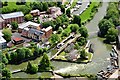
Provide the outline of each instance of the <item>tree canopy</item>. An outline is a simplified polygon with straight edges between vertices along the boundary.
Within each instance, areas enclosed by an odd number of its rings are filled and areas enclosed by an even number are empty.
[[[118,33],[118,30],[114,28],[110,28],[107,32],[106,36],[105,36],[107,41],[109,42],[113,42],[116,41]]]
[[[16,21],[11,23],[12,27],[13,30],[17,30],[18,26],[18,23]]]
[[[78,31],[81,35],[83,37],[87,38],[88,36],[88,32],[87,28],[83,26],[84,27],[80,27]]]
[[[6,28],[7,29],[3,29],[2,33],[5,35],[3,36],[4,38],[7,42],[11,41],[11,39],[12,33],[10,29]]]

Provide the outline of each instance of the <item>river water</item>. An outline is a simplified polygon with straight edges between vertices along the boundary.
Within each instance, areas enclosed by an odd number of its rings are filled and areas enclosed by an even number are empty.
[[[95,15],[93,19],[93,20],[90,21],[86,26],[91,37],[89,39],[94,46],[94,52],[95,50],[92,62],[87,64],[82,64],[72,63],[64,62],[52,61],[52,65],[55,67],[55,71],[58,72],[64,73],[75,74],[79,74],[84,73],[82,74],[86,73],[91,74],[95,74],[102,69],[105,70],[106,68],[110,63],[109,59],[110,57],[109,52],[110,54],[112,47],[111,49],[111,45],[108,45],[103,43],[103,39],[100,38],[99,39],[95,33],[93,37],[92,31],[93,32],[99,31],[98,30],[98,25],[99,21],[103,18],[106,13],[106,8],[107,10],[108,3],[106,3],[104,2],[102,6],[102,7],[99,8],[97,13]],[[24,77],[29,78],[34,77],[36,78],[41,75],[50,76],[52,75],[49,73],[40,73],[33,75],[28,74],[21,72],[20,73],[14,74],[13,73],[13,77],[21,77],[22,79],[22,77],[26,78]],[[27,65],[27,62],[25,62],[19,65],[7,65],[8,69],[9,67],[11,71],[12,71],[20,69],[24,69]],[[37,58],[37,59],[30,62],[38,64],[40,59],[41,58]]]

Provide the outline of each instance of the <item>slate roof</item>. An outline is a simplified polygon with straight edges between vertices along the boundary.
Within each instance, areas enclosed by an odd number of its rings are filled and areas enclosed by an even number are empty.
[[[41,36],[46,33],[42,32],[44,31],[34,29],[30,29],[29,32],[36,35]]]
[[[5,19],[13,18],[25,16],[24,15],[22,12],[13,12],[13,13],[1,14],[2,18]]]

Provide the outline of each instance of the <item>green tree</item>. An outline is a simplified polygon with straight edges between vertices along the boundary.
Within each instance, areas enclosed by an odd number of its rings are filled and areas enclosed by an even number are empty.
[[[18,23],[16,21],[11,23],[13,31],[14,29],[15,31],[18,27]]]
[[[82,37],[80,37],[77,39],[77,43],[81,46],[85,45],[87,42],[86,38]]]
[[[112,23],[108,20],[106,19],[104,19],[100,21],[99,24],[99,29],[101,33],[101,36],[105,37],[104,36],[106,35],[109,28],[114,27],[113,23]]]
[[[116,41],[118,34],[118,30],[114,28],[110,28],[107,32],[106,36],[105,36],[107,41],[109,42],[113,42]]]
[[[26,71],[27,73],[34,74],[38,72],[38,66],[35,64],[31,64],[29,61],[27,67]]]
[[[39,48],[39,54],[43,54],[43,49],[41,48]]]
[[[66,6],[62,5],[60,7],[61,9],[61,13],[62,11],[64,15],[65,11],[65,7]]]
[[[10,55],[10,59],[11,57],[10,62],[12,63],[16,63],[17,61],[17,53],[15,52],[11,52]]]
[[[8,64],[8,60],[4,54],[2,57],[2,63],[7,64]]]
[[[28,48],[23,48],[25,52],[25,58],[30,58],[32,55],[33,57],[33,55],[32,51]]]
[[[70,28],[72,32],[77,32],[79,28],[78,24],[72,24],[71,23]]]
[[[115,26],[119,26],[120,24],[120,22],[119,17],[113,16],[109,19]]]
[[[40,55],[39,53],[39,49],[36,45],[34,48],[34,56],[36,56],[36,57]]]
[[[79,30],[78,30],[82,37],[83,37],[87,38],[88,36],[88,31],[86,27],[80,27]]]
[[[66,11],[66,14],[69,18],[71,13],[70,9],[69,7]]]
[[[56,34],[52,34],[51,39],[50,37],[50,42],[53,44],[58,43],[60,41],[60,37]]]
[[[50,26],[52,26],[53,28],[54,24],[53,21],[46,21],[48,22],[43,22],[42,25],[45,29],[46,28]]]
[[[2,70],[2,76],[8,78],[12,77],[11,76],[11,73],[9,69],[5,68]]]
[[[25,20],[28,21],[32,21],[33,20],[33,16],[30,14],[26,14],[25,16]]]
[[[73,23],[76,24],[80,25],[78,26],[81,27],[81,20],[80,16],[76,15],[74,15],[73,19]]]
[[[23,48],[19,48],[16,50],[17,56],[17,60],[20,61],[24,59],[25,59],[25,50]]]
[[[3,29],[2,33],[5,35],[3,36],[6,41],[9,42],[11,39],[12,33],[10,29],[6,28],[7,29]]]
[[[80,53],[80,57],[84,59],[86,59],[87,55],[87,51],[86,53],[85,49],[81,49]]]
[[[62,27],[59,27],[59,29],[57,33],[60,34],[62,33],[63,29]]]
[[[45,1],[43,4],[43,11],[47,11],[48,9],[48,5]]]
[[[51,69],[51,65],[50,60],[46,53],[44,53],[42,58],[39,64],[39,66],[38,70],[41,71],[47,71]]]

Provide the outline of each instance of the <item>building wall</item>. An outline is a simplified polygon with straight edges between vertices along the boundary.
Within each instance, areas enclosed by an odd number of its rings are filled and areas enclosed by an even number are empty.
[[[3,49],[7,47],[7,44],[5,43],[0,43],[0,49]]]
[[[46,39],[47,38],[49,38],[50,37],[52,33],[52,29],[48,30],[50,31],[45,32]]]
[[[23,17],[18,17],[14,18],[4,19],[6,21],[2,22],[2,28],[0,26],[0,30],[1,29],[5,27],[6,25],[11,23],[12,22],[16,21],[18,23],[22,23],[24,21],[24,17],[22,16]],[[0,24],[1,26],[1,22]]]

